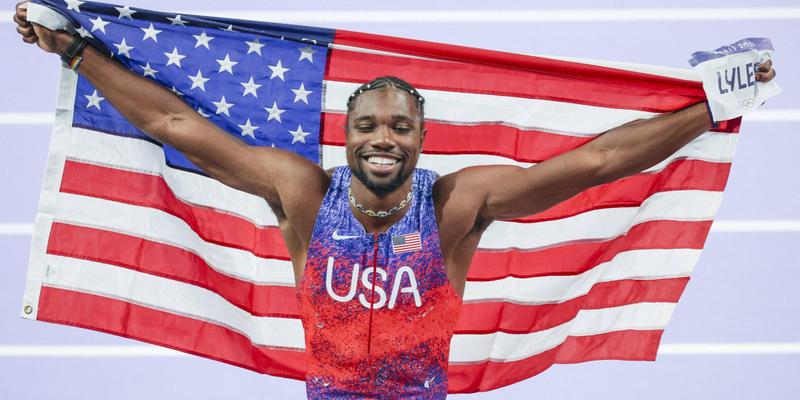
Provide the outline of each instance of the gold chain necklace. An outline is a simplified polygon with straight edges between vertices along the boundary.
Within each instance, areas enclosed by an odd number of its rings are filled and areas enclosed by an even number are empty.
[[[406,198],[400,202],[397,206],[393,207],[386,211],[375,211],[365,208],[364,206],[357,202],[352,193],[351,187],[348,187],[348,195],[350,203],[363,214],[371,217],[384,218],[388,217],[396,213],[401,210],[409,203],[412,198],[413,190],[410,190]]]

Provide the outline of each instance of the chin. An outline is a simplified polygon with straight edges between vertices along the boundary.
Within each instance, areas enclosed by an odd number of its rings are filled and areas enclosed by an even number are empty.
[[[410,176],[413,171],[405,171],[402,165],[398,172],[388,176],[377,178],[368,173],[362,168],[350,168],[354,176],[369,190],[380,197],[390,194],[403,185]]]

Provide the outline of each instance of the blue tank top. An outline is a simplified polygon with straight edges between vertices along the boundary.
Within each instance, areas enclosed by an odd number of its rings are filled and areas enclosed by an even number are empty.
[[[348,193],[352,173],[348,167],[339,167],[333,173],[331,183],[316,220],[303,277],[298,288],[300,311],[304,328],[308,365],[306,382],[308,399],[445,399],[447,392],[447,373],[449,346],[461,302],[448,280],[441,251],[432,195],[436,173],[416,168],[412,175],[413,197],[403,218],[382,234],[369,234],[351,212]]]

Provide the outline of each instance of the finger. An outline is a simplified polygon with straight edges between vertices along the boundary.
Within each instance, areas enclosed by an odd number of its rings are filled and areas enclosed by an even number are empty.
[[[25,37],[34,36],[35,36],[35,31],[34,33],[33,27],[29,27],[25,28],[21,27],[18,26],[16,29],[18,33]]]
[[[761,72],[767,72],[771,69],[772,65],[772,61],[770,60],[766,60],[766,61],[760,64],[759,63],[758,71]]]
[[[25,43],[32,44],[37,42],[38,40],[38,36],[30,36],[26,37],[22,37],[22,39]]]
[[[30,22],[29,22],[26,20],[21,19],[18,15],[14,14],[12,18],[14,22],[15,22],[20,26],[25,27],[30,26]]]
[[[776,75],[776,70],[772,68],[769,72],[763,73],[765,72],[760,72],[756,74],[756,80],[760,82],[767,82],[773,80]]]
[[[23,1],[18,2],[15,6],[15,9],[17,12],[22,11],[27,11],[29,1],[27,0]]]

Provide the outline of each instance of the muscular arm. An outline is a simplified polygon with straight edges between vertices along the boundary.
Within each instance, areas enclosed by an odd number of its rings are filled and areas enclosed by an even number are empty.
[[[478,190],[482,206],[477,218],[484,221],[522,217],[543,211],[591,187],[613,181],[646,169],[660,162],[712,127],[704,103],[700,103],[685,109],[646,120],[635,121],[608,131],[587,144],[529,168],[509,166],[479,167],[465,170],[462,178],[484,190]]]
[[[471,198],[470,206],[478,209],[474,220],[477,228],[483,226],[494,220],[517,218],[541,212],[591,187],[613,181],[639,172],[659,163],[712,127],[705,101],[681,110],[665,114],[646,120],[639,120],[611,129],[583,146],[526,169],[512,166],[497,166],[468,168],[444,178],[443,187],[450,187],[454,194]],[[770,60],[760,65],[755,77],[757,81],[767,82],[773,79],[776,73]]]
[[[170,91],[146,79],[131,72],[93,48],[86,47],[79,72],[91,82],[113,107],[128,119],[132,124],[160,142],[175,147],[197,166],[214,178],[229,186],[248,192],[266,199],[280,219],[291,211],[283,209],[285,204],[302,206],[302,202],[321,200],[327,178],[325,172],[315,164],[291,152],[270,148],[251,147],[233,137],[201,116]],[[26,42],[39,44],[46,52],[63,53],[74,38],[65,32],[54,32],[37,25],[27,24],[25,10],[19,4],[14,19],[19,24],[18,30]],[[314,196],[310,189],[318,189],[318,196]],[[280,179],[290,174],[294,179]]]

